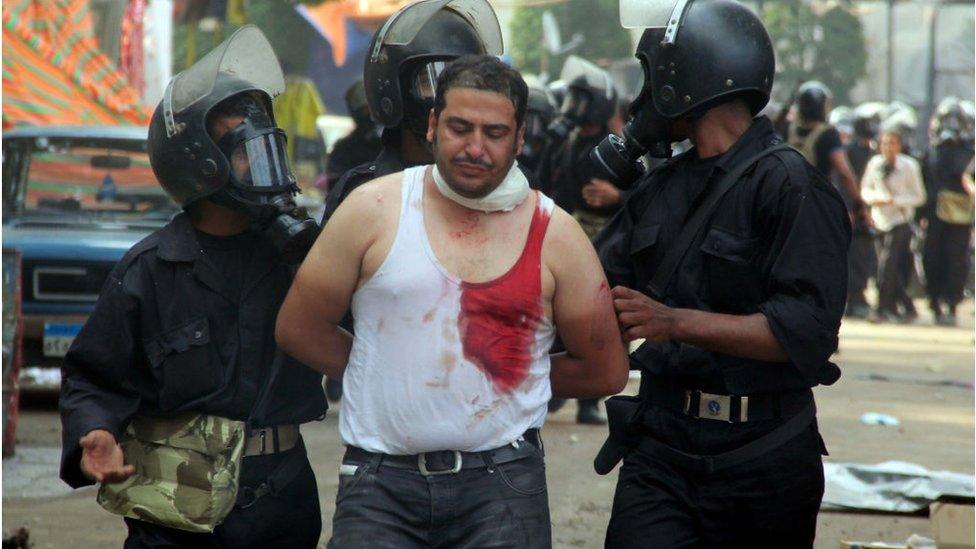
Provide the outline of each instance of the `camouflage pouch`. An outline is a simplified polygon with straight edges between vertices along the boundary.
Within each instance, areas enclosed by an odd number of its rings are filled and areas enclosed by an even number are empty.
[[[246,436],[245,422],[208,415],[195,414],[171,418],[136,417],[130,424],[120,441],[126,463],[135,465],[136,473],[124,482],[101,485],[96,499],[102,507],[113,513],[173,528],[194,532],[211,533],[223,520],[234,506],[239,486],[239,472]]]
[[[936,215],[941,221],[951,224],[971,224],[974,219],[974,211],[973,198],[965,193],[943,190],[937,192],[936,211]]]

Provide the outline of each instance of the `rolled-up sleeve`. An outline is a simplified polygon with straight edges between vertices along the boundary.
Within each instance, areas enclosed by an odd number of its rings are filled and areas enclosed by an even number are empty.
[[[60,476],[69,485],[75,488],[93,483],[81,473],[80,462],[82,451],[77,441],[92,430],[103,429],[113,433],[117,439],[139,407],[140,395],[131,382],[133,366],[139,353],[138,300],[127,292],[121,279],[114,272],[105,285],[94,310],[66,354],[63,366],[59,408],[62,424],[62,452]]]
[[[774,335],[786,354],[807,382],[812,385],[835,382],[837,374],[831,374],[827,366],[830,355],[837,350],[839,328],[845,305],[848,273],[847,256],[851,233],[850,223],[840,196],[823,182],[813,181],[793,184],[786,180],[771,200],[763,205],[764,231],[776,235],[767,260],[768,278],[767,299],[758,307],[767,319]]]

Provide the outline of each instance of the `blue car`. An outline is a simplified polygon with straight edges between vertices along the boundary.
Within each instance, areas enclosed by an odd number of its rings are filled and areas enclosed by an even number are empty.
[[[49,126],[20,128],[3,133],[3,177],[2,248],[19,250],[22,260],[23,364],[21,390],[58,390],[62,358],[90,312],[111,269],[132,245],[168,222],[179,210],[156,182],[147,157],[147,128],[116,126]]]

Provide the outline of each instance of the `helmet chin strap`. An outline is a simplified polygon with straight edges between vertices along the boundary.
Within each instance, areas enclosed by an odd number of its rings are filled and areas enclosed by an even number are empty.
[[[524,201],[529,192],[529,182],[519,168],[518,163],[513,161],[512,167],[502,182],[486,196],[479,198],[468,198],[459,194],[451,188],[440,172],[436,163],[432,167],[432,176],[437,188],[443,196],[467,208],[488,213],[501,211],[508,212],[513,210]]]

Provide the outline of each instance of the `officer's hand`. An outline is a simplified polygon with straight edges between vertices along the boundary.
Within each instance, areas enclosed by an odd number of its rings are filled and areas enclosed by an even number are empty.
[[[628,342],[638,339],[646,339],[661,343],[670,341],[675,319],[672,309],[641,293],[622,286],[612,288],[612,295],[619,324],[624,340]]]
[[[582,193],[584,200],[589,207],[594,208],[601,208],[615,205],[620,202],[620,190],[607,180],[594,178],[582,188]]]
[[[86,477],[99,483],[117,483],[125,480],[135,473],[135,466],[124,464],[124,458],[122,450],[111,432],[104,430],[99,429],[89,432],[78,441],[83,451],[80,466],[83,473]]]

